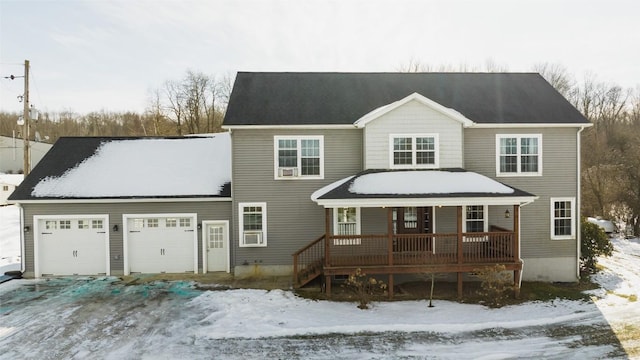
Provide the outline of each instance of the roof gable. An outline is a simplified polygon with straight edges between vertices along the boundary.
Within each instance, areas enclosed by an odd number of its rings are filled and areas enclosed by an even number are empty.
[[[359,119],[354,124],[356,127],[361,128],[365,127],[367,123],[379,118],[392,111],[405,105],[410,102],[415,101],[449,118],[461,123],[466,127],[471,126],[474,122],[466,118],[466,117],[453,109],[447,108],[428,98],[417,93],[414,93],[402,99],[378,108],[370,112]]]
[[[572,105],[538,74],[534,73],[259,73],[239,72],[236,78],[223,125],[228,128],[241,126],[351,125],[374,110],[417,93],[446,108],[453,109],[466,118],[478,124],[585,124],[589,123]]]

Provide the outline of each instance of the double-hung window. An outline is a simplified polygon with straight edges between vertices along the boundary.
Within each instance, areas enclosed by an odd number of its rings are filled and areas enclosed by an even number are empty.
[[[439,166],[438,141],[438,134],[414,134],[406,135],[390,134],[390,147],[389,151],[390,155],[390,168],[436,168]]]
[[[361,230],[360,227],[360,208],[352,207],[346,207],[342,208],[336,208],[334,211],[334,227],[336,235],[359,235]],[[361,240],[359,236],[355,238],[346,238],[334,239],[334,245],[361,245]]]
[[[487,231],[488,220],[487,215],[487,206],[481,205],[473,205],[464,207],[464,213],[463,232],[468,233],[482,233]],[[481,241],[485,241],[488,239],[484,236],[465,236],[464,241],[469,242]]]
[[[551,238],[555,240],[570,239],[574,239],[576,235],[575,225],[576,223],[575,202],[575,198],[551,198]]]
[[[276,179],[295,178],[309,178],[322,179],[324,174],[323,141],[323,136],[274,136],[275,162],[275,167],[274,171]]]
[[[496,137],[496,172],[498,176],[533,176],[542,175],[542,134],[522,134],[512,135],[498,134]]]
[[[239,210],[240,247],[262,247],[267,246],[267,239],[266,232],[267,228],[266,203],[239,203]]]

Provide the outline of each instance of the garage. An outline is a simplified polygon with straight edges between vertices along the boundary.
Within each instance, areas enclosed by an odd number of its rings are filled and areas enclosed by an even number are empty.
[[[124,214],[122,223],[126,225],[124,232],[125,264],[125,274],[138,273],[179,273],[190,272],[197,273],[197,215],[193,214]]]
[[[69,215],[67,216],[34,216],[34,250],[35,276],[82,275],[110,275],[108,251],[109,246],[108,237],[108,215]]]

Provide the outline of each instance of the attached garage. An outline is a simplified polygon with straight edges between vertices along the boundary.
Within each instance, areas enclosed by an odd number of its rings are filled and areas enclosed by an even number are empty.
[[[19,204],[22,212],[24,277],[40,277],[44,275],[100,275],[119,276],[134,273],[196,273],[200,271],[229,271],[229,223],[231,219],[231,141],[229,133],[182,137],[61,137],[43,159],[12,194],[8,201]],[[201,237],[206,229],[208,242],[203,242]],[[209,224],[213,219],[223,223]]]
[[[108,232],[109,227],[107,215],[50,215],[48,216],[34,216],[34,268],[36,277],[64,275],[110,275],[108,251],[109,247]]]
[[[124,234],[124,259],[125,275],[133,273],[177,273],[190,272],[197,273],[198,269],[197,253],[198,239],[196,230],[197,224],[197,214],[191,213],[187,214],[123,214]]]

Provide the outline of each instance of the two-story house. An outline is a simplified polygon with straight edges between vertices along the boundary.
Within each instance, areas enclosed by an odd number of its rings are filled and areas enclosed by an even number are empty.
[[[62,138],[8,200],[21,204],[23,210],[25,275],[124,274],[139,272],[192,272],[229,271],[238,276],[293,274],[297,287],[321,275],[330,292],[332,278],[362,268],[367,274],[387,274],[391,286],[395,275],[432,272],[453,274],[460,292],[464,275],[487,265],[502,264],[514,274],[514,280],[575,281],[579,278],[580,131],[591,124],[538,74],[522,73],[238,73],[223,126],[230,134],[205,137],[156,139],[134,138]],[[87,229],[94,231],[94,244],[78,243]],[[93,262],[102,264],[92,269],[82,257],[89,247]]]
[[[298,285],[324,274],[329,292],[332,275],[345,275],[361,267],[367,274],[389,274],[389,284],[393,285],[393,274],[435,272],[456,274],[460,292],[463,274],[497,262],[514,271],[516,286],[521,279],[551,281],[575,281],[579,278],[580,132],[590,123],[538,74],[516,73],[238,73],[223,127],[231,131],[233,147],[232,194],[235,245],[234,258],[236,271],[293,271]]]

